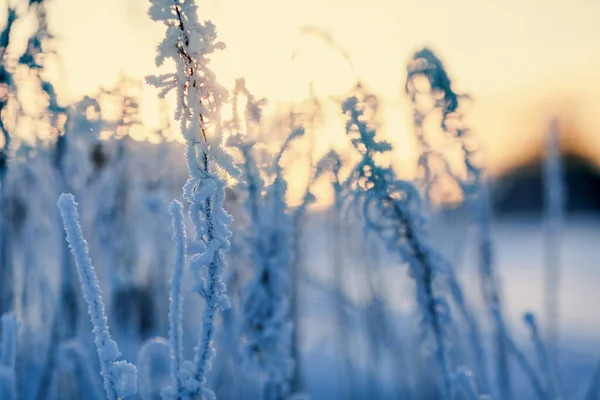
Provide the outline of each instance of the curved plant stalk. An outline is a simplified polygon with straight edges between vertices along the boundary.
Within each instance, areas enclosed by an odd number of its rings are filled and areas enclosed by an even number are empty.
[[[512,395],[508,361],[508,354],[505,321],[502,313],[500,283],[494,265],[494,253],[491,232],[492,211],[484,177],[484,171],[475,160],[476,152],[469,147],[468,140],[472,131],[465,125],[460,107],[462,99],[468,98],[467,95],[455,93],[448,75],[441,60],[427,47],[415,53],[408,67],[408,74],[405,89],[413,104],[413,120],[416,136],[422,152],[418,163],[422,171],[421,183],[424,187],[426,202],[430,206],[432,189],[443,175],[456,183],[477,226],[478,267],[483,297],[494,324],[497,369],[500,397],[505,400],[511,399]],[[465,171],[464,176],[455,172],[442,154],[437,152],[429,142],[425,126],[426,119],[430,116],[438,116],[434,111],[439,111],[441,115],[439,126],[446,139],[454,140],[459,145]],[[482,349],[476,321],[463,312],[466,317],[472,339],[473,353],[477,366],[476,377],[481,388],[485,391],[489,391],[490,387],[487,371],[485,355]],[[417,80],[423,76],[429,84],[429,89],[425,91],[418,89]],[[432,100],[423,102],[423,97]],[[436,170],[435,163],[440,164]]]
[[[376,132],[365,122],[363,104],[355,95],[347,99],[342,106],[343,111],[347,116],[346,131],[353,145],[363,157],[355,169],[348,182],[355,189],[355,201],[361,202],[367,229],[375,231],[383,238],[390,249],[398,252],[407,263],[416,285],[416,296],[422,319],[422,324],[431,339],[436,361],[438,365],[442,381],[441,397],[446,400],[452,399],[454,392],[452,376],[452,368],[448,354],[448,347],[445,337],[446,326],[449,321],[449,308],[445,300],[435,293],[434,284],[443,273],[442,267],[435,262],[438,256],[434,249],[429,246],[424,237],[424,218],[421,214],[421,200],[418,192],[412,183],[397,179],[392,169],[379,167],[374,161],[374,156],[391,150],[391,144],[375,139]]]

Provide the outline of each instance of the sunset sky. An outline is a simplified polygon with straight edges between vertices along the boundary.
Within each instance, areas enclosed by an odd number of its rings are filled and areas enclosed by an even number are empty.
[[[221,38],[227,45],[227,50],[215,57],[213,67],[223,85],[232,86],[236,77],[244,76],[255,95],[269,98],[272,103],[306,98],[311,81],[318,96],[340,95],[347,92],[355,78],[345,59],[316,36],[303,34],[302,27],[311,26],[325,30],[349,53],[357,75],[371,90],[380,95],[384,103],[384,129],[397,145],[397,157],[410,159],[410,121],[406,113],[406,100],[402,92],[407,61],[413,52],[423,46],[430,46],[443,58],[457,90],[470,93],[476,99],[468,117],[484,143],[488,163],[494,170],[502,169],[531,156],[552,116],[557,115],[570,141],[600,161],[600,2],[593,0],[507,0],[503,1],[471,0],[427,0],[415,1],[379,0],[364,1],[350,0],[199,0],[201,18],[215,21]],[[71,101],[84,94],[93,94],[99,86],[112,86],[121,71],[138,78],[154,73],[154,47],[163,35],[162,26],[149,20],[146,0],[51,0],[50,27],[61,39],[58,47],[62,60],[62,82],[57,85],[63,101]],[[152,122],[156,112],[153,90],[145,88],[145,117]],[[326,146],[340,140],[342,132],[326,132],[320,146]]]

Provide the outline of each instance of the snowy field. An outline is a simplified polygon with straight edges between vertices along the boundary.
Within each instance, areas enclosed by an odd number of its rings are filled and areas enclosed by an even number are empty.
[[[600,358],[600,316],[596,309],[600,301],[600,269],[595,255],[600,238],[600,218],[594,215],[584,216],[572,216],[566,224],[560,249],[562,266],[560,286],[560,342],[561,374],[565,398],[570,399],[582,398],[598,365]],[[380,246],[373,250],[360,243],[364,240],[360,227],[350,225],[350,242],[341,245],[345,256],[349,258],[345,296],[354,302],[346,307],[354,319],[353,348],[362,372],[386,377],[392,382],[407,374],[399,368],[394,368],[394,359],[402,358],[402,353],[388,349],[382,350],[389,364],[370,364],[367,332],[370,324],[380,324],[369,307],[373,294],[366,283],[370,279],[380,282],[386,314],[397,333],[417,321],[414,315],[414,289],[407,274],[406,267]],[[331,267],[336,239],[322,213],[315,213],[308,222],[306,247],[312,249],[309,257],[303,260],[307,278],[303,296],[303,343],[307,356],[304,362],[308,383],[318,398],[342,398],[336,374],[344,366],[340,363],[339,342],[335,329],[335,280]],[[496,251],[498,270],[502,279],[504,305],[511,328],[521,347],[533,361],[535,356],[529,333],[522,321],[525,311],[543,315],[543,231],[540,219],[528,216],[511,216],[494,223],[493,234]],[[439,222],[433,235],[448,257],[454,257],[456,267],[467,296],[484,320],[473,248],[465,247],[474,233],[467,230],[463,224]],[[523,381],[520,371],[516,375],[520,387],[518,399],[537,398]],[[364,396],[368,396],[368,383],[358,382]],[[485,329],[489,346],[492,339],[488,322]],[[402,348],[410,348],[410,338],[406,338]],[[360,256],[361,247],[372,256]],[[395,398],[392,392],[377,398]],[[373,272],[366,273],[365,268],[374,268]],[[370,273],[378,276],[369,278]]]
[[[365,400],[600,400],[600,213],[573,215],[570,209],[599,209],[593,182],[600,184],[595,139],[573,145],[577,134],[595,121],[587,113],[570,114],[534,93],[519,100],[543,107],[544,123],[531,116],[510,129],[483,114],[466,90],[478,82],[504,86],[504,66],[496,52],[501,46],[491,39],[495,71],[452,44],[458,31],[483,40],[458,14],[438,27],[453,56],[451,67],[424,43],[438,21],[428,9],[414,32],[393,17],[394,33],[419,42],[407,53],[387,31],[385,47],[378,18],[375,30],[362,25],[384,7],[335,1],[320,12],[299,2],[299,39],[283,28],[286,20],[262,21],[245,14],[248,7],[276,12],[255,2],[206,1],[226,33],[209,20],[202,0],[128,1],[125,9],[134,37],[114,28],[122,24],[107,0],[76,17],[81,3],[54,7],[52,0],[16,0],[9,2],[0,35],[0,400]],[[95,36],[76,31],[84,46],[54,33],[56,23],[93,26]],[[304,24],[316,14],[340,28],[359,59],[321,26]],[[537,52],[523,45],[507,58],[547,79],[528,57]],[[82,60],[87,95],[66,93]],[[118,65],[126,70],[106,88],[100,70]],[[98,60],[84,55],[99,39],[110,44]],[[78,49],[77,62],[65,66],[59,51]],[[511,80],[520,92],[531,71]],[[140,55],[152,46],[155,68]],[[494,94],[518,109],[509,92]],[[490,141],[500,125],[511,134]],[[489,38],[512,32],[509,22]],[[504,115],[502,106],[494,114],[515,121],[522,115]],[[585,110],[561,95],[573,110]],[[273,88],[274,99],[261,98]],[[390,16],[399,10],[389,1]],[[509,213],[522,207],[530,213]]]

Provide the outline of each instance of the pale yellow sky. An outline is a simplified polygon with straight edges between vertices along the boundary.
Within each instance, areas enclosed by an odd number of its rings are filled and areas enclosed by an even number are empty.
[[[483,139],[489,164],[496,169],[528,155],[552,114],[561,114],[573,121],[571,128],[582,135],[578,138],[600,159],[600,26],[600,0],[454,0],[369,0],[207,0],[199,2],[202,19],[212,19],[228,49],[214,59],[213,67],[224,85],[231,86],[236,77],[244,76],[255,95],[268,97],[272,105],[281,100],[299,100],[307,96],[309,83],[313,81],[316,94],[324,96],[346,93],[355,79],[344,59],[318,39],[301,33],[301,27],[308,25],[325,29],[350,53],[358,75],[385,103],[384,125],[398,146],[398,158],[412,158],[403,88],[406,62],[414,50],[425,45],[431,46],[443,58],[458,90],[469,92],[476,100],[470,115],[472,123]],[[155,45],[162,36],[162,27],[146,17],[146,0],[51,0],[50,17],[51,29],[61,37],[59,49],[64,65],[64,84],[59,88],[64,99],[72,100],[84,94],[94,93],[100,85],[112,86],[121,71],[140,78],[156,71],[153,62]],[[156,113],[151,100],[155,94],[147,87],[146,112],[150,119]],[[341,132],[328,133],[325,141],[334,142],[342,138]]]

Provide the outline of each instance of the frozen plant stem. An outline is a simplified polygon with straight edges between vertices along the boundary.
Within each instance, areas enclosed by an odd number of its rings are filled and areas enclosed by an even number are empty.
[[[68,242],[75,260],[84,298],[88,305],[88,311],[93,327],[94,338],[100,362],[101,372],[104,382],[104,388],[109,400],[119,399],[137,393],[137,372],[135,366],[123,361],[117,361],[120,354],[117,344],[111,337],[98,280],[90,259],[87,244],[84,238],[79,221],[77,206],[73,195],[63,193],[60,197],[58,202]]]
[[[434,294],[434,279],[440,267],[434,260],[441,258],[426,242],[422,233],[424,226],[424,219],[421,215],[421,200],[418,192],[412,183],[396,179],[393,169],[380,167],[374,163],[374,155],[392,150],[390,143],[375,140],[376,132],[364,121],[364,109],[357,97],[351,97],[344,102],[343,111],[347,116],[346,131],[356,149],[362,154],[362,159],[350,180],[357,188],[357,198],[363,198],[363,211],[368,229],[372,229],[385,239],[390,250],[398,251],[409,266],[411,274],[415,282],[417,299],[424,325],[432,336],[435,356],[442,378],[442,399],[452,400],[453,392],[451,371],[444,336],[443,320],[450,318],[443,314],[449,309],[444,299]]]
[[[186,260],[186,236],[182,212],[182,204],[174,200],[170,206],[170,211],[172,215],[173,239],[176,247],[175,252],[174,268],[170,283],[169,335],[171,357],[171,372],[172,386],[178,392],[182,389],[178,377],[183,357],[182,340],[183,329],[182,326],[182,288],[185,262]]]
[[[247,211],[250,218],[248,237],[250,247],[249,258],[256,274],[244,288],[242,298],[242,326],[241,330],[244,341],[242,354],[249,371],[259,378],[261,395],[264,400],[277,400],[286,398],[293,388],[292,380],[295,364],[292,353],[292,336],[293,322],[290,309],[291,287],[290,277],[293,261],[292,245],[297,214],[291,214],[285,202],[287,185],[280,162],[281,157],[292,139],[299,137],[303,134],[303,129],[295,129],[290,135],[273,161],[275,178],[274,182],[266,187],[256,163],[252,150],[254,141],[242,141],[236,145],[241,150],[243,157],[242,168],[246,174],[248,197],[246,204]]]
[[[559,398],[556,388],[556,384],[551,365],[549,361],[546,346],[541,337],[534,315],[531,313],[526,313],[524,316],[524,321],[530,330],[532,343],[533,343],[538,360],[539,367],[543,372],[545,376],[545,387],[544,389],[546,398],[550,400],[554,400]]]
[[[232,218],[223,208],[226,180],[217,173],[222,170],[231,177],[238,177],[239,171],[234,166],[232,157],[223,146],[223,135],[221,127],[220,107],[227,95],[226,90],[217,83],[214,73],[208,68],[209,54],[225,46],[216,40],[216,28],[209,20],[202,24],[197,19],[197,8],[193,0],[151,0],[149,14],[153,20],[163,23],[167,28],[165,37],[157,49],[156,63],[159,67],[168,58],[176,64],[176,72],[147,78],[148,82],[161,90],[159,95],[163,97],[172,90],[176,91],[177,103],[175,118],[179,120],[182,134],[187,143],[187,160],[190,176],[184,187],[184,197],[190,204],[189,211],[195,232],[195,239],[203,250],[190,258],[190,267],[194,283],[194,289],[205,301],[202,323],[202,330],[192,363],[184,361],[179,372],[180,388],[171,388],[176,393],[166,393],[172,398],[193,398],[214,399],[214,393],[205,387],[207,374],[214,351],[212,343],[215,330],[216,310],[229,308],[229,300],[226,294],[226,287],[222,279],[222,272],[226,265],[224,255],[229,249],[230,226]]]
[[[454,93],[450,79],[441,60],[427,47],[415,53],[408,67],[408,76],[406,84],[406,92],[410,95],[413,106],[415,132],[423,151],[419,163],[423,170],[426,198],[427,202],[433,185],[439,179],[438,174],[443,173],[456,182],[461,191],[468,209],[477,225],[478,266],[483,297],[494,323],[494,339],[497,356],[497,369],[500,398],[505,400],[512,399],[508,359],[506,330],[501,305],[501,295],[499,279],[494,268],[494,257],[491,230],[492,213],[489,197],[485,183],[484,171],[475,160],[476,152],[470,147],[468,138],[473,134],[464,121],[461,107],[462,101],[467,95]],[[430,116],[437,117],[441,116],[440,127],[446,137],[456,141],[460,148],[466,174],[464,177],[454,172],[443,154],[436,152],[429,143],[425,133],[425,122]],[[478,381],[485,391],[489,389],[485,358],[480,346],[473,341],[475,359],[478,365]],[[416,82],[418,77],[425,77],[429,82],[429,92],[418,91]],[[478,339],[476,324],[470,324],[473,339]],[[440,164],[439,171],[434,169],[433,158]],[[422,100],[425,93],[432,102]]]
[[[559,363],[559,337],[560,263],[560,251],[561,233],[564,216],[564,184],[562,174],[560,135],[556,121],[553,121],[546,139],[546,149],[544,169],[545,206],[544,257],[545,261],[544,298],[544,308],[549,357],[548,361],[553,375],[557,378],[556,382],[560,388]]]

